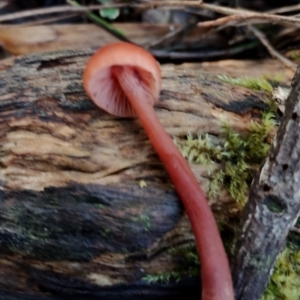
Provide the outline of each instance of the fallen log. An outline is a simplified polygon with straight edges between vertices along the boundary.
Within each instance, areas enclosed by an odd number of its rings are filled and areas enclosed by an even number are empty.
[[[172,271],[182,258],[171,253],[168,249],[180,247],[194,243],[190,227],[178,198],[164,169],[137,120],[115,118],[96,108],[83,91],[81,79],[84,65],[91,54],[91,50],[57,52],[10,59],[0,63],[0,216],[1,220],[0,237],[0,299],[61,299],[70,295],[75,299],[141,299],[180,299],[184,296],[188,299],[199,299],[199,278],[195,277],[184,278],[179,282],[149,284],[143,280],[146,275]],[[250,122],[265,107],[261,92],[254,92],[241,87],[228,86],[217,79],[216,73],[201,69],[168,65],[163,67],[163,84],[159,103],[156,107],[157,114],[166,130],[176,139],[184,138],[187,133],[209,133],[218,136],[224,118],[236,131],[247,131]],[[211,203],[216,213],[229,214],[232,201],[226,193],[222,193]],[[209,180],[205,166],[191,164],[192,168],[204,189],[208,190]]]

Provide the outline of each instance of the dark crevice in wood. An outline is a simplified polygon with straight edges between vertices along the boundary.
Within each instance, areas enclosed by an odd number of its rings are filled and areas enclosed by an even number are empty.
[[[263,187],[263,191],[266,192],[270,191],[271,189],[271,187],[266,184],[264,184]]]
[[[284,203],[278,197],[271,195],[267,196],[267,194],[264,199],[264,205],[266,205],[271,212],[277,213],[281,213],[285,212],[287,208],[286,207]]]
[[[41,61],[38,67],[37,66],[37,71],[38,71],[49,68],[53,68],[59,66],[69,66],[70,64],[70,62],[66,62],[60,59],[53,59],[51,60],[45,60]]]
[[[298,116],[298,115],[295,111],[292,115],[292,118],[295,122],[297,120]]]
[[[128,300],[153,299],[170,300],[179,299],[195,300],[200,298],[199,278],[197,277],[184,278],[178,282],[174,281],[167,284],[149,284],[141,281],[130,284],[117,284],[113,286],[106,286],[100,287],[90,283],[74,279],[71,280],[67,277],[57,273],[40,270],[27,266],[22,267],[28,272],[37,283],[43,291],[50,293],[55,296],[57,295],[58,299],[69,299],[69,298],[82,300],[86,299],[97,300],[105,299],[114,300],[124,299]]]

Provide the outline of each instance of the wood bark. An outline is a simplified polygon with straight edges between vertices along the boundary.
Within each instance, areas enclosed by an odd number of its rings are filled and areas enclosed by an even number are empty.
[[[95,107],[83,91],[81,78],[84,66],[92,51],[67,51],[9,59],[0,63],[0,281],[0,299],[23,299],[29,300],[74,298],[79,299],[174,299],[199,299],[199,278],[190,278],[168,284],[147,284],[142,280],[145,275],[171,271],[182,259],[170,254],[169,249],[186,245],[193,242],[193,236],[179,200],[162,165],[153,150],[138,121],[133,119],[122,119],[111,116]],[[221,71],[210,72],[196,65],[179,67],[169,65],[162,67],[163,84],[159,103],[155,109],[166,130],[176,139],[184,138],[186,134],[210,133],[218,136],[223,119],[240,132],[248,130],[249,121],[256,117],[265,106],[262,93],[224,84],[215,76]],[[215,211],[230,215],[231,203],[226,193],[221,193],[212,203]],[[192,164],[191,166],[201,185],[207,191],[209,180],[206,167]],[[139,185],[141,179],[148,185],[142,189]]]
[[[289,231],[296,221],[300,213],[300,187],[299,183],[300,179],[300,133],[299,129],[300,121],[300,69],[299,67],[292,82],[292,90],[286,103],[285,112],[268,157],[267,158],[259,173],[253,182],[250,192],[249,199],[245,208],[241,222],[242,226],[237,236],[232,261],[232,268],[236,295],[236,299],[243,299],[252,300],[260,299],[267,284],[273,266],[277,257],[285,245],[287,236]]]

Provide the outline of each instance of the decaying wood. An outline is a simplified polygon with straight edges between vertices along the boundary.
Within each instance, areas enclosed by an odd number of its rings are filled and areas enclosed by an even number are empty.
[[[300,117],[300,69],[299,67],[293,80],[291,95],[287,100],[285,110],[285,114],[282,120],[269,155],[261,169],[260,173],[255,179],[252,185],[248,202],[243,215],[242,222],[242,226],[235,245],[232,268],[234,276],[236,298],[239,299],[255,300],[260,298],[268,281],[271,270],[278,255],[285,245],[288,233],[300,214],[300,187],[299,183],[300,179],[300,133],[299,129]]]
[[[91,54],[90,50],[80,51],[68,51],[23,57],[4,61],[0,64],[0,242],[0,299],[60,299],[71,295],[75,299],[151,299],[199,299],[199,278],[185,280],[170,285],[156,284],[154,288],[141,280],[147,274],[171,271],[181,258],[172,256],[168,250],[190,243],[193,237],[179,201],[164,169],[137,120],[116,118],[97,109],[83,91],[81,78],[84,65]],[[205,71],[205,65],[177,67],[172,65],[162,67],[163,76],[161,96],[156,111],[164,127],[176,139],[183,138],[189,132],[196,134],[206,132],[218,135],[224,118],[235,130],[244,131],[248,129],[249,121],[257,116],[260,109],[264,108],[263,94],[224,84],[217,79],[216,73]],[[205,166],[190,165],[206,192],[209,180]],[[223,193],[214,202],[214,209],[222,208],[222,212],[228,210],[230,199]],[[148,185],[142,189],[139,185],[141,179]]]

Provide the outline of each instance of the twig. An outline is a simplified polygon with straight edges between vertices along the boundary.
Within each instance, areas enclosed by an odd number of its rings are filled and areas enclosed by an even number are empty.
[[[98,24],[100,26],[105,30],[117,38],[124,41],[130,42],[126,37],[124,33],[116,28],[114,26],[107,22],[102,18],[98,16],[91,12],[86,12],[87,17]],[[67,0],[66,2],[70,5],[74,7],[81,7],[81,6],[77,1],[73,0]]]
[[[295,26],[300,27],[300,19],[299,19],[295,17],[284,16],[280,16],[273,14],[263,13],[259,13],[243,9],[238,9],[219,6],[210,4],[203,3],[199,5],[199,6],[206,9],[212,10],[212,11],[227,15],[235,15],[240,16],[241,20],[253,19],[262,20],[266,20],[270,22],[277,23],[285,25],[291,25]],[[230,16],[234,19],[238,20],[238,17]]]
[[[267,13],[272,14],[278,14],[291,12],[295,11],[300,10],[300,4],[298,4],[296,5],[288,6],[275,9],[267,11]]]
[[[6,2],[2,2],[4,3],[0,3],[0,9],[6,8],[5,7],[9,4]]]
[[[264,34],[258,29],[250,25],[249,24],[249,28],[260,41],[263,44],[270,54],[272,56],[276,58],[286,66],[294,71],[296,71],[297,67],[297,65],[279,53],[269,42]]]
[[[234,10],[233,14],[225,17],[222,17],[216,20],[203,22],[199,22],[198,25],[200,27],[214,27],[218,26],[223,25],[232,21],[236,21],[234,22],[241,21],[252,20],[256,23],[270,22],[275,23],[291,26],[300,27],[300,19],[295,17],[291,17],[281,16],[270,14],[264,13],[266,14],[248,12],[248,11],[235,10],[233,9]],[[226,10],[226,14],[229,14],[229,11]]]
[[[160,45],[165,42],[173,38],[184,31],[186,28],[186,26],[182,26],[169,32],[160,38],[154,41],[149,43],[149,44],[144,47],[147,48],[152,48],[156,46]]]
[[[172,9],[180,7],[193,7],[207,9],[221,14],[230,15],[239,15],[242,19],[249,18],[265,20],[276,23],[287,25],[300,27],[300,19],[295,17],[281,16],[272,14],[251,12],[247,10],[224,7],[216,5],[208,4],[198,1],[155,1],[148,4],[114,4],[96,5],[76,7],[66,6],[59,6],[47,8],[40,9],[28,10],[27,11],[9,14],[0,17],[0,22],[41,15],[65,12],[84,12],[101,9],[108,8],[135,7],[143,9],[161,7],[166,6]]]
[[[237,22],[232,23],[232,21],[239,21],[248,19],[244,16],[236,15],[229,15],[231,16],[222,17],[215,20],[200,22],[198,23],[198,27],[217,27],[222,25],[226,25],[228,26],[233,25]],[[248,18],[249,20],[249,17]]]
[[[155,41],[151,42],[147,45],[144,47],[148,49],[156,47],[161,45],[164,43],[169,42],[174,39],[177,38],[176,42],[178,43],[186,34],[196,27],[196,23],[189,23],[191,24],[184,25],[169,32],[162,37],[158,39]]]
[[[196,25],[199,27],[206,28],[214,28],[218,31],[222,30],[227,27],[232,26],[240,27],[240,26],[260,24],[270,23],[270,21],[266,20],[262,20],[258,18],[249,17],[237,15],[229,15],[231,16],[222,17],[215,20],[200,22]],[[298,26],[297,26],[293,28],[298,28]]]

